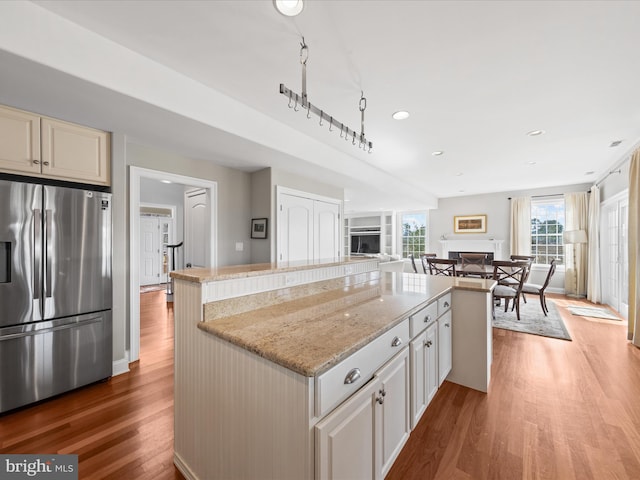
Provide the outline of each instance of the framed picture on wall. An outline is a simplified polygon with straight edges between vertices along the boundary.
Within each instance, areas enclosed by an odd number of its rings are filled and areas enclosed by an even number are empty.
[[[268,218],[256,218],[251,220],[251,239],[267,239],[267,226]]]
[[[454,233],[486,233],[487,215],[469,215],[467,216],[454,216]]]

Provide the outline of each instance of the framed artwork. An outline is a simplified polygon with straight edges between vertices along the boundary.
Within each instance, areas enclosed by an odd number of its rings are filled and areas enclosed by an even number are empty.
[[[486,233],[487,215],[469,215],[467,216],[454,216],[454,233]]]
[[[255,218],[251,220],[251,239],[267,239],[267,224],[268,218]]]

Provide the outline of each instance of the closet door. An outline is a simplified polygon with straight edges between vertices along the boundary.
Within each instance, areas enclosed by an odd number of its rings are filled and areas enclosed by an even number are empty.
[[[329,260],[334,261],[339,260],[340,256],[340,212],[340,208],[339,204],[320,201],[314,201],[314,229],[315,233],[314,252],[314,260]]]
[[[601,257],[603,301],[618,311],[624,318],[628,318],[628,223],[628,195],[622,195],[613,198],[602,205],[601,214]]]
[[[313,250],[314,240],[314,201],[308,198],[285,194],[280,194],[280,200],[278,222],[278,233],[279,249],[278,262],[308,261],[314,258]]]
[[[159,222],[157,217],[145,216],[141,216],[140,221],[140,285],[148,285],[161,283],[159,267],[161,262]]]

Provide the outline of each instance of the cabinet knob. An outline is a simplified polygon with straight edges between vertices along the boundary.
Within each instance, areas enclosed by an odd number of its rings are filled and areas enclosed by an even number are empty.
[[[392,347],[397,347],[401,345],[402,344],[402,340],[397,336],[396,336],[391,343]]]
[[[445,301],[444,303],[444,307],[447,308],[451,305],[449,303]]]
[[[344,384],[351,384],[358,380],[361,376],[361,373],[359,368],[355,368],[351,370],[350,370],[346,376],[344,380]]]
[[[378,396],[377,398],[376,396],[376,401],[377,403],[382,405],[384,402],[384,398],[382,396]]]
[[[39,165],[40,163],[40,161],[38,160],[33,160],[33,164]]]
[[[46,161],[42,162],[44,164],[42,165],[49,166],[50,162]]]
[[[430,321],[431,319],[431,315],[426,315],[424,318],[424,322],[426,323]]]
[[[379,390],[379,392],[382,397],[386,396],[386,392],[384,388],[383,388]]]
[[[450,327],[450,324],[449,323],[445,323],[445,327]]]
[[[431,347],[432,346],[432,342],[433,341],[429,340],[425,342],[425,346],[427,347]]]

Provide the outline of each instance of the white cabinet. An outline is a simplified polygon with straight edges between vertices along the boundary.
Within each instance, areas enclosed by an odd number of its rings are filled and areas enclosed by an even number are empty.
[[[448,311],[438,319],[438,372],[439,376],[438,387],[442,384],[451,370],[452,366],[452,318],[451,311]]]
[[[38,174],[41,170],[40,129],[40,116],[11,108],[0,106],[0,170],[15,173]]]
[[[409,408],[409,359],[408,350],[406,346],[401,352],[378,371],[372,380],[316,425],[316,479],[383,479],[410,435]]]
[[[102,185],[110,185],[109,133],[15,109],[0,106],[0,170],[10,173],[28,175]]]
[[[344,247],[345,255],[350,255],[360,253],[379,253],[391,255],[396,253],[395,216],[395,212],[385,212],[377,213],[367,213],[351,214],[345,219],[343,237],[344,235]],[[379,250],[379,252],[367,251],[358,252],[352,248],[352,237],[356,237],[366,238],[370,250]]]

